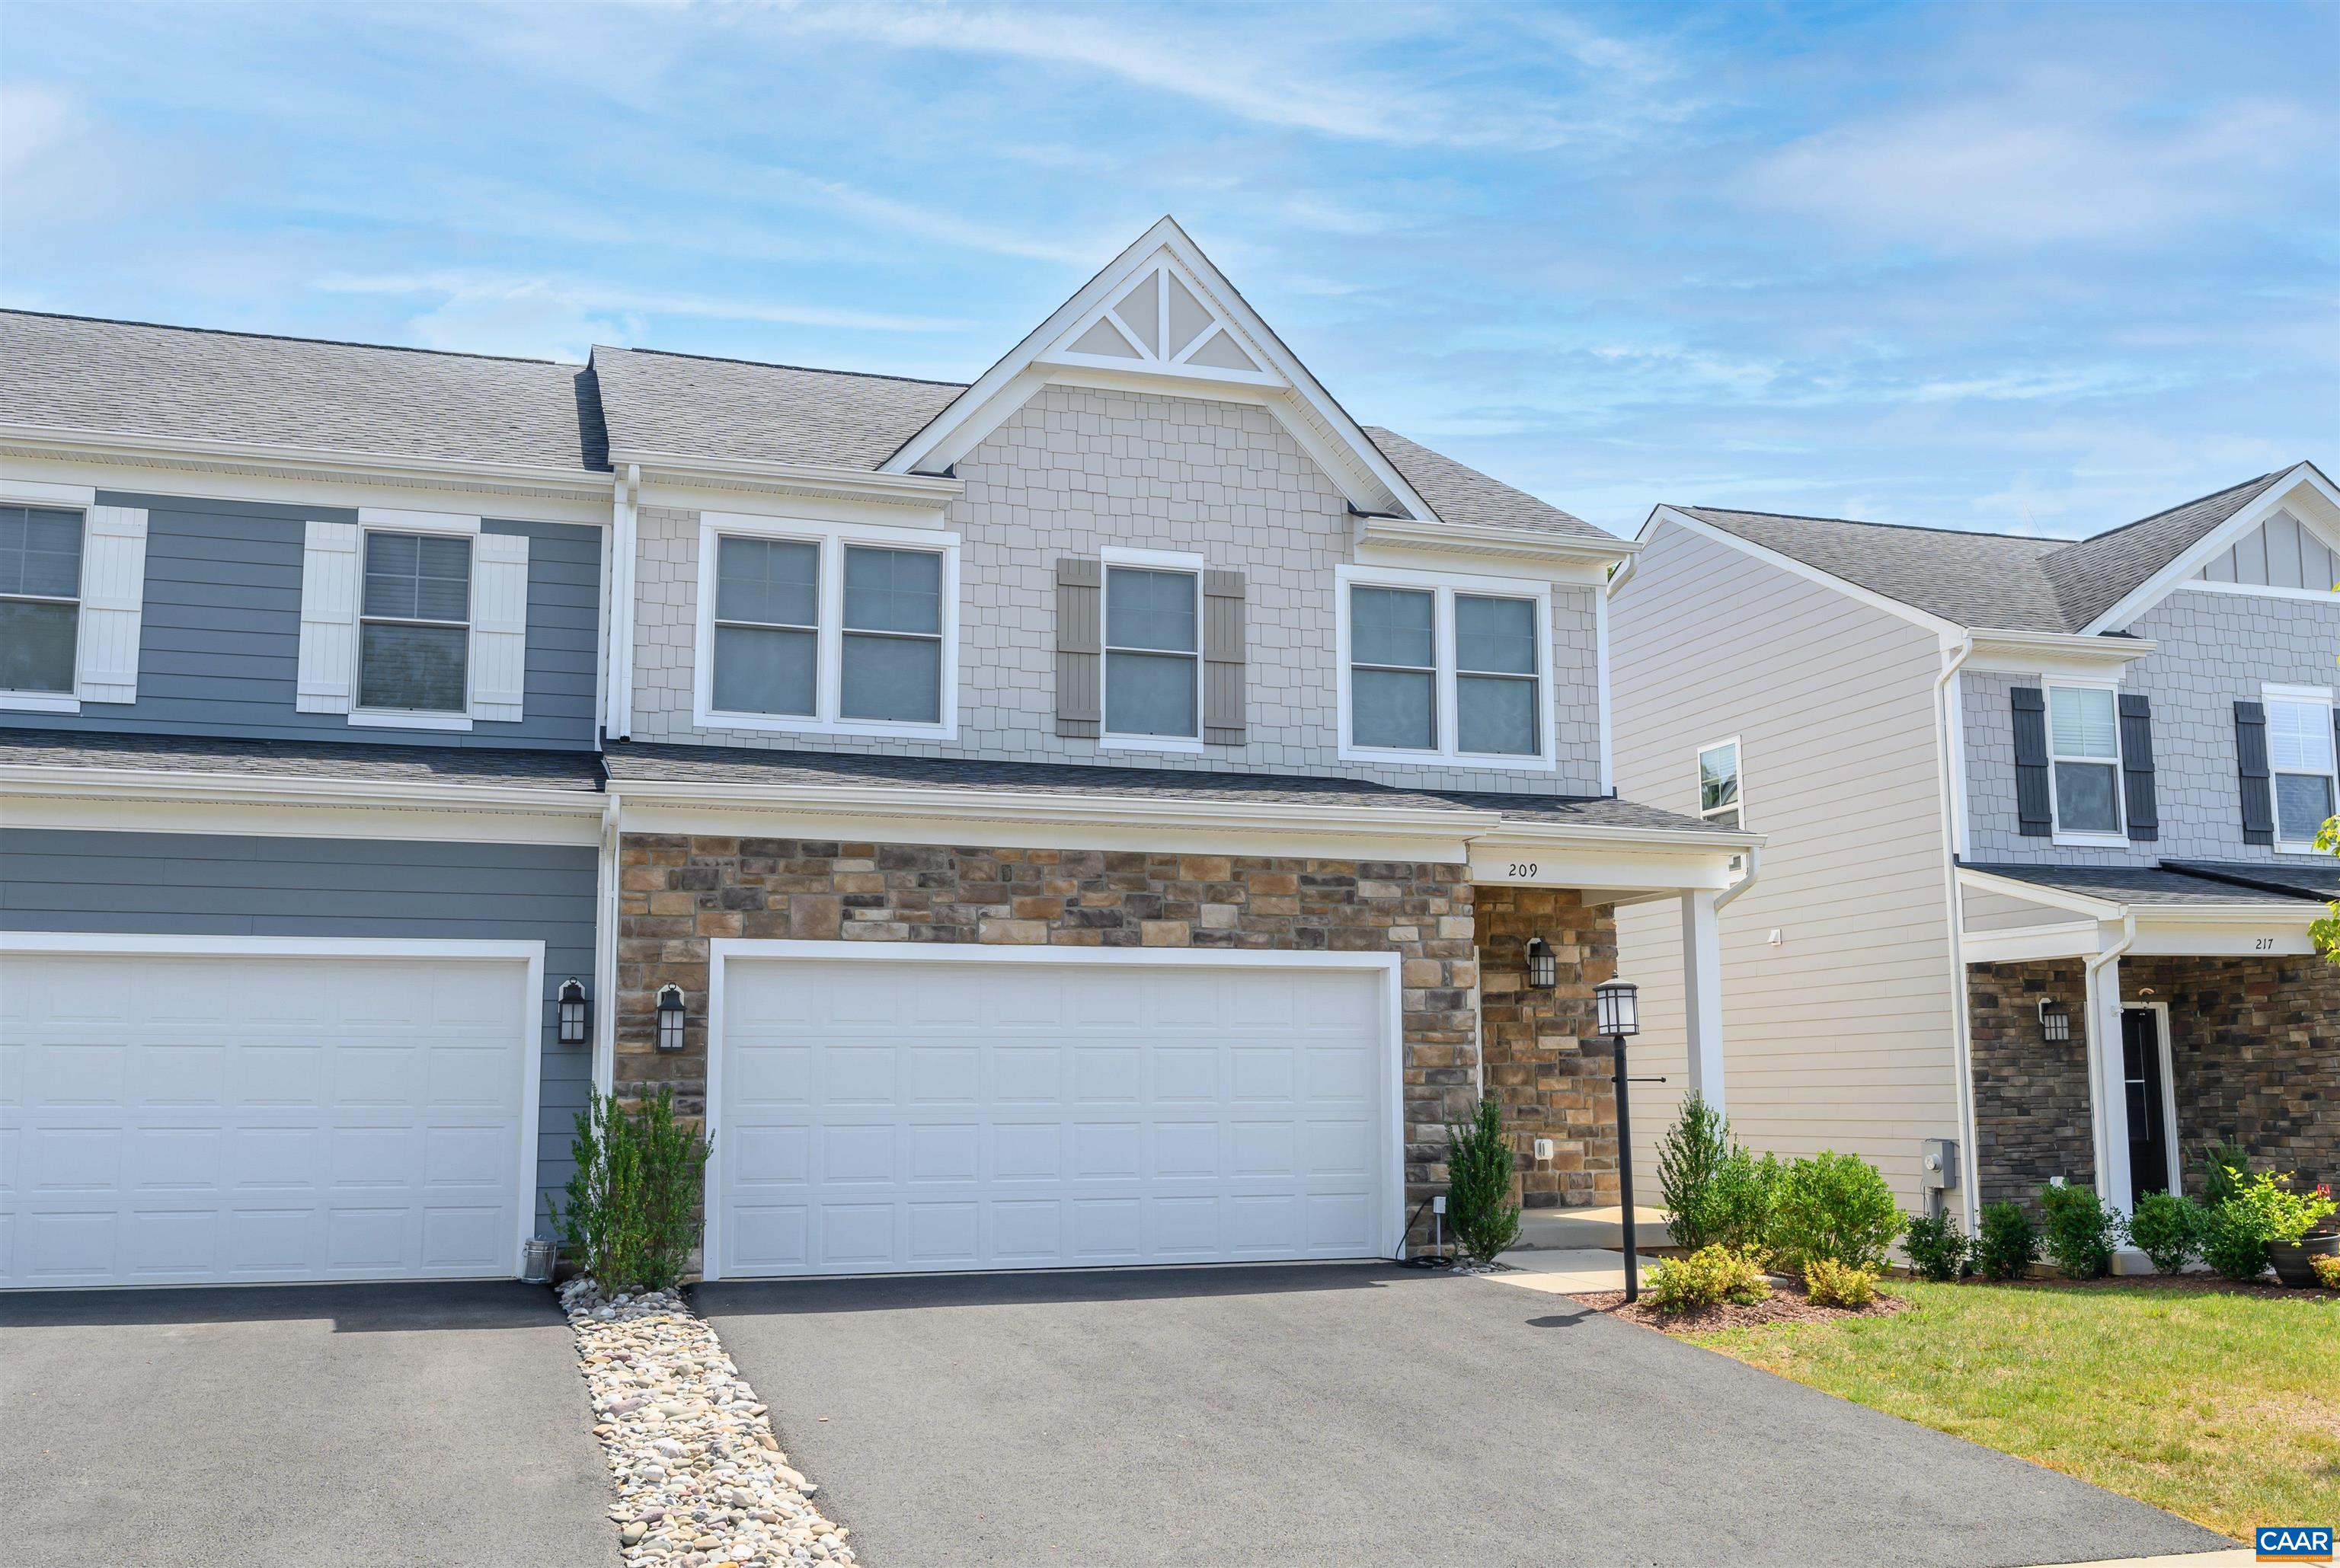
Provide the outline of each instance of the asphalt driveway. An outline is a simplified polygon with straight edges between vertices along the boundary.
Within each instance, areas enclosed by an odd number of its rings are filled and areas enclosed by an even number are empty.
[[[510,1283],[0,1294],[0,1495],[8,1499],[0,1561],[196,1568],[211,1565],[492,1565],[616,1568],[607,1477],[568,1329],[547,1290]]]
[[[957,1564],[1582,1564],[1983,1565],[2077,1562],[2231,1546],[2209,1531],[2020,1461],[1855,1405],[1556,1298],[1490,1282],[1364,1264],[1039,1275],[719,1284],[700,1288],[697,1303],[770,1411],[779,1438],[872,1568],[945,1568]]]

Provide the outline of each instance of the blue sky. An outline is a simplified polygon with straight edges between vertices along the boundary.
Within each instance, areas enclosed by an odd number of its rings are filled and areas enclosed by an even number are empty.
[[[1621,532],[1660,499],[2057,535],[2094,531],[2303,458],[2340,464],[2340,5],[1112,6],[51,5],[11,0],[0,20],[0,301],[17,307],[472,350],[578,358],[595,341],[960,380],[974,377],[1155,218],[1172,212],[1345,405]]]

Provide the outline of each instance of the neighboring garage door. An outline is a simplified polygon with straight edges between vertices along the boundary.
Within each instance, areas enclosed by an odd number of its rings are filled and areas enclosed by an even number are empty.
[[[1385,968],[1200,967],[1141,962],[754,956],[750,942],[721,953],[719,1042],[715,1068],[717,1235],[709,1273],[724,1277],[1119,1265],[1371,1256],[1395,1243],[1395,1064],[1385,1040]]]
[[[533,1115],[536,1005],[526,958],[362,957],[339,952],[263,957],[223,938],[217,952],[0,954],[0,1181],[6,1184],[0,1279],[15,1287],[512,1276],[524,1217],[522,1125]]]

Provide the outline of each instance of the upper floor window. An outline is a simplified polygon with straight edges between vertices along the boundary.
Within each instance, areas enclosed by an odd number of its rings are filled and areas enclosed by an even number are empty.
[[[1200,573],[1194,571],[1108,564],[1106,572],[1102,643],[1105,648],[1104,727],[1106,738],[1199,741],[1200,688]]]
[[[1550,594],[1543,584],[1344,567],[1340,568],[1343,661],[1342,753],[1344,759],[1444,761],[1510,768],[1552,766],[1548,666]]]
[[[2333,696],[2328,689],[2271,686],[2265,688],[2269,757],[2276,812],[2277,848],[2289,851],[2311,851],[2318,830],[2335,812],[2336,771]]]
[[[1700,816],[1727,828],[1737,829],[1742,825],[1740,749],[1736,737],[1698,749]]]
[[[912,541],[905,530],[709,514],[702,519],[701,624],[697,720],[701,725],[836,733],[945,733],[951,727],[956,609],[956,537]]]
[[[2058,838],[2119,839],[2122,833],[2119,730],[2116,694],[2112,687],[2050,685],[2048,690],[2049,747],[2053,774],[2054,832]]]
[[[74,692],[81,592],[84,518],[80,512],[36,507],[0,506],[0,691],[68,695]]]
[[[365,536],[357,705],[361,709],[459,714],[468,711],[472,567],[471,537],[368,530]]]

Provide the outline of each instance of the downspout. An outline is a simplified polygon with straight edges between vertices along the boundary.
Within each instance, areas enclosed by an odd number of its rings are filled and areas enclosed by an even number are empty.
[[[1979,1206],[1976,1111],[1973,1095],[1967,967],[1963,953],[1962,890],[1958,878],[1959,823],[1958,804],[1963,795],[1963,783],[1955,774],[1963,764],[1963,745],[1953,733],[1950,686],[1976,649],[1973,636],[1968,631],[1935,683],[1934,696],[1941,764],[1942,844],[1951,990],[1956,1107],[1961,1133],[1959,1157],[1964,1228],[1969,1238],[1978,1234]]]
[[[1713,907],[1719,912],[1757,882],[1760,872],[1760,846],[1750,844],[1744,852],[1746,862],[1745,873],[1729,887],[1717,894]]]
[[[613,788],[607,793],[600,822],[598,863],[595,971],[596,1023],[591,1079],[597,1090],[605,1095],[614,1093],[614,1051],[617,1020],[617,951],[620,886],[621,799]]]
[[[630,739],[635,589],[640,465],[628,462],[614,481],[608,670],[605,733],[610,740]]]

